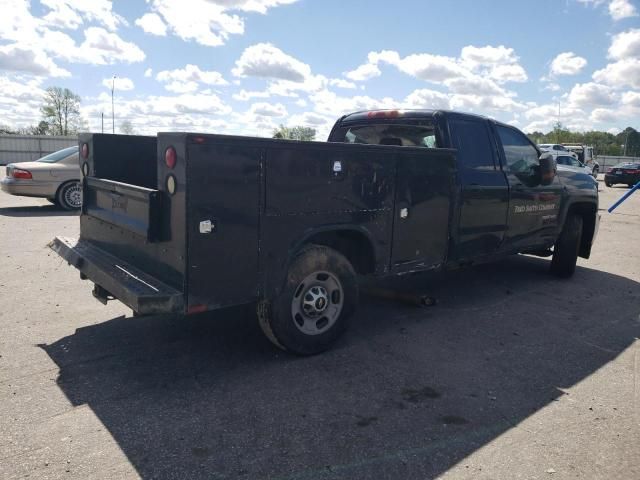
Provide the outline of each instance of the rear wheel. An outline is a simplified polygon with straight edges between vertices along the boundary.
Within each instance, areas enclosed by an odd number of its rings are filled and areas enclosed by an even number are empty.
[[[610,182],[605,180],[605,184],[607,187],[611,187],[614,185]]]
[[[629,188],[633,188],[635,185],[634,183],[629,183],[628,186]]]
[[[562,278],[566,278],[570,277],[574,274],[577,261],[580,243],[582,235],[583,221],[581,216],[570,213],[566,220],[562,231],[554,247],[553,255],[551,265],[551,272],[555,275]]]
[[[56,198],[56,203],[66,210],[78,210],[82,205],[82,188],[80,182],[76,181],[72,181],[64,184],[59,188]]]
[[[305,248],[295,257],[288,270],[285,284],[281,293],[270,301],[261,303],[258,309],[258,315],[261,327],[266,335],[274,344],[283,349],[299,355],[310,355],[319,353],[327,349],[347,328],[349,316],[354,312],[358,301],[358,289],[356,275],[351,264],[342,254],[328,247],[312,245]]]

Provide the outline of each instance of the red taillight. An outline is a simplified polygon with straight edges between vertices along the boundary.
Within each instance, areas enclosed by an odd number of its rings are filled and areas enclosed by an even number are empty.
[[[177,157],[176,150],[172,147],[168,147],[165,151],[165,162],[168,168],[173,169],[175,166],[177,161]]]
[[[639,174],[640,174],[640,170],[632,170],[628,169],[630,170],[624,170],[625,173],[630,174],[634,174],[632,175]]]
[[[87,159],[88,159],[89,153],[89,147],[87,143],[83,143],[81,147],[81,152],[82,158]]]
[[[367,116],[370,118],[396,118],[400,116],[400,112],[396,110],[384,110],[382,111],[373,111],[368,113]]]
[[[32,179],[32,175],[29,171],[16,168],[13,168],[11,172],[11,176],[14,178],[19,179]]]

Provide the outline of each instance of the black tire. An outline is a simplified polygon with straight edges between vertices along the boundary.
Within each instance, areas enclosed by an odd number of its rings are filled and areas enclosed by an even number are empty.
[[[631,184],[627,184],[629,188],[632,188],[636,185],[632,183]]]
[[[608,187],[612,187],[613,185],[611,182],[605,181],[605,185]]]
[[[54,198],[46,198],[47,201],[54,205],[58,205],[58,203],[56,199]]]
[[[62,208],[66,210],[78,210],[82,204],[82,189],[80,181],[68,181],[59,187],[56,197],[56,203]]]
[[[583,220],[581,216],[570,213],[566,220],[562,231],[555,245],[551,265],[551,272],[555,275],[562,278],[569,278],[574,274],[577,261],[583,226]]]
[[[299,355],[313,355],[327,350],[344,332],[348,326],[348,320],[357,307],[359,294],[356,274],[350,262],[340,253],[328,247],[316,245],[309,245],[300,251],[290,264],[282,291],[279,295],[269,301],[262,301],[258,307],[258,318],[263,332],[275,345],[284,350]]]

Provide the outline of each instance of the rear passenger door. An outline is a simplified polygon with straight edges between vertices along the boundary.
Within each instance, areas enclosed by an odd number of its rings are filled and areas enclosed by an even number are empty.
[[[500,169],[496,151],[496,146],[490,133],[488,122],[479,118],[455,116],[449,119],[449,128],[452,144],[457,150],[458,173],[460,188],[457,229],[454,229],[453,248],[453,258],[457,260],[469,259],[489,255],[497,251],[503,240],[507,226],[507,214],[509,198],[508,184],[504,174]]]

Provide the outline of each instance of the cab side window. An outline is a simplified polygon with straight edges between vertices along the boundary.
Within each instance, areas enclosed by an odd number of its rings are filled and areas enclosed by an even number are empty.
[[[478,170],[495,170],[494,151],[487,127],[486,122],[480,120],[470,119],[461,119],[455,118],[449,121],[450,127],[450,131],[454,147],[458,150],[457,159],[463,167]]]
[[[538,152],[525,135],[514,129],[498,125],[497,124],[496,128],[504,149],[507,169],[514,174],[527,175],[534,175],[537,169],[539,160]]]

